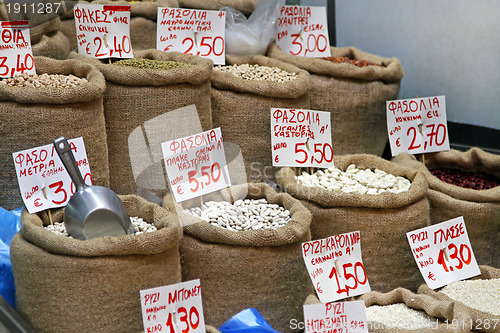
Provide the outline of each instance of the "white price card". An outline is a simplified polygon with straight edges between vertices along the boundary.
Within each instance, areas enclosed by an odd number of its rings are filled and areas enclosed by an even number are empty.
[[[412,154],[426,153],[450,150],[447,126],[446,115],[445,96],[430,97],[402,100],[386,101],[387,126],[392,156],[395,156],[402,152],[406,152]]]
[[[324,168],[333,166],[333,152],[330,121],[330,112],[296,109],[283,109],[271,108],[271,138],[273,166],[303,166],[322,167]]]
[[[225,157],[223,142],[220,128],[216,128],[204,132],[170,141],[162,143],[162,149],[164,162],[172,192],[176,201],[179,202],[183,201],[222,189],[231,185]]]
[[[1,38],[0,51],[0,77],[5,78],[13,77],[22,74],[36,74],[34,60],[32,52],[28,21],[12,21],[8,22],[0,22],[0,34]]]
[[[74,14],[76,29],[76,35],[78,47],[78,53],[94,58],[133,58],[133,54],[130,36],[130,6],[126,5],[105,5],[83,4],[78,3],[74,8]]]
[[[74,193],[76,188],[65,168],[54,147],[53,144],[43,146],[12,153],[19,185],[23,201],[29,213],[31,214],[51,208],[64,207]],[[83,137],[68,140],[78,166],[86,184],[91,185],[93,184],[90,168],[84,144]]]
[[[438,224],[423,228],[407,233],[407,237],[415,260],[426,283],[432,289],[439,288],[453,282],[469,278],[481,274],[473,252],[468,236],[465,223],[463,217],[459,217]]]
[[[198,10],[183,8],[175,8],[159,7],[157,19],[157,49],[166,52],[170,52],[174,51],[197,56],[205,57],[212,60],[214,64],[225,65],[225,27],[226,13],[222,11]]]
[[[172,285],[159,287],[140,291],[141,304],[144,332],[149,333],[153,332],[158,333],[169,333],[173,332],[180,333],[205,333],[205,326],[202,303],[200,280],[198,279]]]
[[[297,56],[314,57],[327,57],[331,56],[330,46],[328,34],[327,16],[325,7],[293,6],[282,6],[277,24],[276,46],[284,52]]]
[[[351,301],[349,302],[343,302],[320,304],[304,305],[304,325],[305,333],[329,333],[333,332],[358,333],[368,333],[366,314],[366,310],[364,301]]]
[[[360,243],[361,239],[359,230],[326,238],[302,243],[302,251],[304,260],[311,279],[318,296],[321,302],[326,303],[346,298],[363,294],[371,290],[362,260],[361,249]]]

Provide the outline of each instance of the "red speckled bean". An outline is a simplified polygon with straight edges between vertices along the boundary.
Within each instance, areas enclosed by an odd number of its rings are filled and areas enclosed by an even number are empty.
[[[489,189],[496,187],[500,185],[500,180],[491,175],[489,175],[483,172],[474,172],[464,171],[456,169],[430,169],[429,171],[435,176],[439,179],[447,183],[466,188],[474,189],[478,190]]]

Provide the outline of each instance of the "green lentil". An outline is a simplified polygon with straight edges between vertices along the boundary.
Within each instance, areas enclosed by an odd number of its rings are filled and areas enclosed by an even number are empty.
[[[149,59],[137,58],[131,58],[129,59],[124,59],[117,61],[113,63],[115,65],[145,69],[169,70],[178,68],[182,68],[190,66],[190,64],[174,61],[165,61]]]

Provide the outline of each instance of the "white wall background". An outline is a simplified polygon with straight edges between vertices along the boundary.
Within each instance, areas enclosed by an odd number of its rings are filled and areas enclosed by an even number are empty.
[[[354,46],[364,51],[387,57],[397,57],[401,62],[405,71],[399,98],[408,98],[445,95],[448,121],[500,129],[500,1],[494,0],[336,0],[336,14],[337,46]]]

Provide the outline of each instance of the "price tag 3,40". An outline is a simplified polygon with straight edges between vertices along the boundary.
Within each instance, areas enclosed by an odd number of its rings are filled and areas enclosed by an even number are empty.
[[[0,22],[0,36],[1,40],[0,51],[0,77],[5,78],[13,77],[20,74],[36,74],[34,59],[32,53],[28,21],[11,21],[9,22]]]

